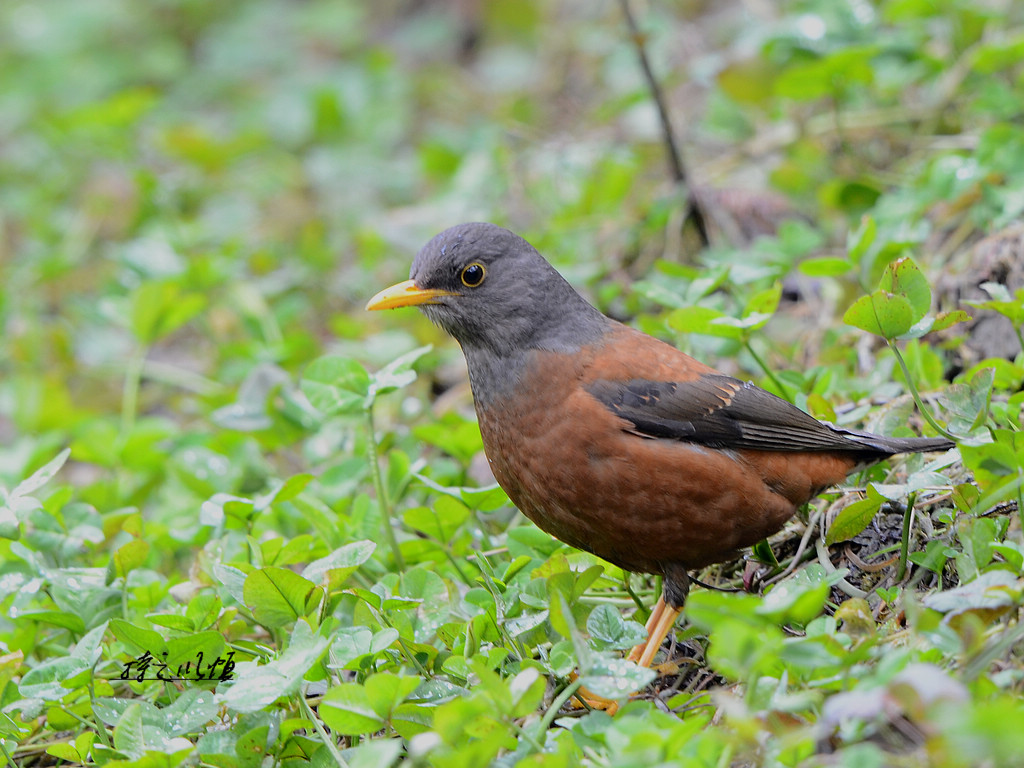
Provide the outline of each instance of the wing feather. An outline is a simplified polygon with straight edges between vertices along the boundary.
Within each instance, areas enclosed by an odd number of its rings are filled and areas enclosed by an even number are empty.
[[[792,452],[833,450],[879,457],[903,451],[939,450],[952,445],[942,439],[908,439],[890,438],[839,428],[817,420],[790,403],[752,384],[723,374],[705,373],[689,381],[671,382],[634,379],[622,382],[600,379],[586,384],[588,392],[613,412],[631,424],[633,432],[645,437],[682,440],[717,448],[766,450]]]

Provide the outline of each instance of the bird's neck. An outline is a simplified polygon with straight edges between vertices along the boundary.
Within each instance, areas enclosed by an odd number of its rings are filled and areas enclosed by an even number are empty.
[[[559,305],[559,309],[541,322],[518,328],[513,324],[496,344],[462,343],[474,398],[478,406],[486,407],[496,398],[500,398],[514,391],[521,381],[523,372],[536,352],[547,351],[570,355],[577,354],[582,347],[595,343],[606,333],[614,323],[576,294],[567,299],[570,304]]]

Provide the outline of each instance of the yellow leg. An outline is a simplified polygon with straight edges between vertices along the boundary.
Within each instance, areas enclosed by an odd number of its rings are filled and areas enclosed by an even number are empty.
[[[659,598],[646,624],[645,628],[648,634],[648,641],[633,648],[627,658],[634,663],[639,663],[644,666],[649,666],[651,660],[679,613],[678,610],[669,609],[663,598]],[[597,695],[582,687],[575,698],[592,709],[601,709],[606,711],[610,714],[615,714],[618,708],[617,702]],[[663,631],[659,625],[665,620],[666,614],[671,614],[671,620]],[[657,632],[662,632],[653,643],[653,649],[648,654],[647,649],[654,639]],[[648,657],[646,661],[642,661],[646,653]]]
[[[618,706],[615,701],[596,694],[581,686],[570,700],[570,707],[577,709],[585,707],[591,709],[603,710],[613,714],[617,711]],[[576,672],[572,672],[570,676],[572,680],[576,680],[578,676]]]
[[[627,658],[640,666],[649,667],[668,632],[672,629],[683,608],[673,608],[668,606],[663,597],[660,597],[646,625],[648,636],[646,642],[633,648]],[[615,702],[603,708],[611,715],[614,715],[620,706]]]
[[[657,615],[657,619],[652,626],[648,626],[648,639],[644,646],[639,646],[631,651],[630,659],[639,648],[640,653],[636,663],[648,668],[666,636],[675,624],[683,608],[670,608],[661,597],[651,618]]]
[[[638,664],[661,617],[667,609],[667,605],[662,597],[660,597],[653,609],[645,626],[648,636],[648,640],[644,643],[636,646],[632,649],[627,657],[631,661]],[[660,646],[661,639],[657,642]]]

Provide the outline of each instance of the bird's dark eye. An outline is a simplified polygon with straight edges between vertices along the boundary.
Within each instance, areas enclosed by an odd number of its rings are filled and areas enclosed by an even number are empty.
[[[464,285],[471,288],[479,286],[484,280],[486,272],[485,268],[480,264],[475,262],[466,266],[461,273],[461,280]]]

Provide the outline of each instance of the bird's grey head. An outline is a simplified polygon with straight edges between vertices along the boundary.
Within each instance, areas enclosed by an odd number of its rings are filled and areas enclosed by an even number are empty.
[[[608,321],[573,289],[527,241],[510,231],[489,223],[467,223],[450,228],[437,235],[423,247],[413,261],[409,277],[416,287],[431,294],[430,300],[418,304],[425,314],[459,341],[468,354],[473,349],[485,349],[492,354],[519,353],[529,349],[571,349],[586,343],[598,335]]]

